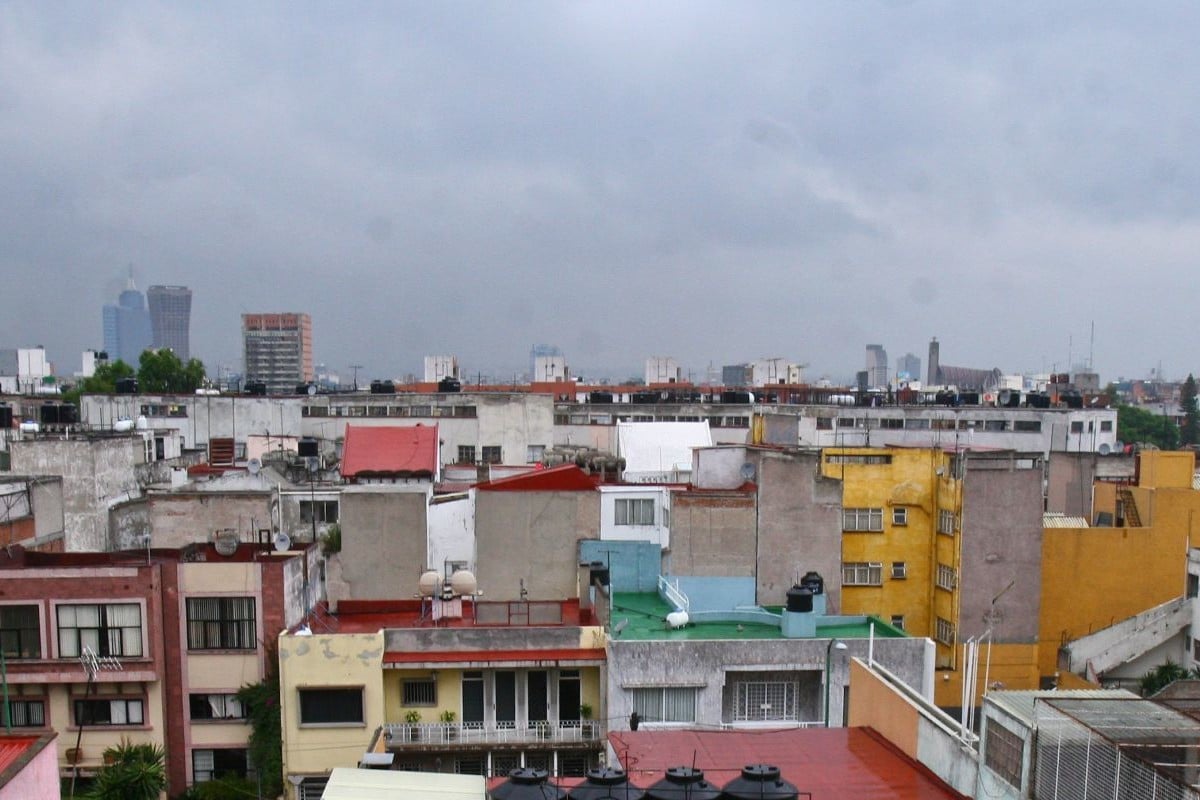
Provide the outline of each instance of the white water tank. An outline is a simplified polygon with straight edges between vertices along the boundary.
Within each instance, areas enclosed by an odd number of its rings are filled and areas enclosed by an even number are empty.
[[[133,430],[134,426],[133,420],[129,419],[118,419],[113,426],[114,430],[118,432],[127,432]]]

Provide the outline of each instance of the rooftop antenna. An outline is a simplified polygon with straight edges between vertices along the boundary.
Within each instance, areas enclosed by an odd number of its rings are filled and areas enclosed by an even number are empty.
[[[92,691],[97,674],[102,671],[120,671],[122,667],[121,662],[113,656],[100,656],[91,647],[84,647],[79,659],[87,675],[84,702],[85,707]],[[88,716],[85,712],[77,721],[77,736],[75,748],[77,758],[73,766],[70,789],[70,798],[74,798],[76,781],[79,771],[79,753],[82,734]]]

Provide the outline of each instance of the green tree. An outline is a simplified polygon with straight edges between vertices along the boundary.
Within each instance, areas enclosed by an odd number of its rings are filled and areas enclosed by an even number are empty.
[[[124,361],[119,359],[115,361],[101,364],[97,366],[92,376],[85,378],[71,390],[64,393],[63,397],[66,402],[78,404],[79,398],[84,394],[110,394],[115,392],[117,381],[125,378],[134,377],[135,373],[134,369]]]
[[[1188,670],[1169,660],[1146,672],[1139,681],[1139,688],[1143,697],[1150,697],[1175,681],[1190,677]]]
[[[174,352],[166,348],[158,350],[145,350],[140,357],[138,375],[139,389],[144,392],[159,393],[190,393],[201,387],[206,376],[203,363],[193,357],[185,365]]]
[[[1152,444],[1160,449],[1173,450],[1179,446],[1179,428],[1171,419],[1134,406],[1122,405],[1118,407],[1118,434],[1121,440],[1127,443]]]
[[[275,797],[282,793],[283,786],[282,767],[282,740],[278,656],[273,647],[269,647],[266,657],[267,675],[259,683],[245,685],[236,694],[246,710],[251,729],[248,745],[248,756],[254,767],[261,782],[263,797]]]
[[[122,740],[120,744],[104,751],[105,764],[97,773],[87,797],[93,800],[156,800],[165,789],[167,782],[164,760],[165,752],[160,746],[153,744],[133,744],[127,740]]]
[[[1185,445],[1193,445],[1200,444],[1200,410],[1197,406],[1197,382],[1193,375],[1189,374],[1181,389],[1181,410],[1185,416],[1181,431],[1181,443]]]

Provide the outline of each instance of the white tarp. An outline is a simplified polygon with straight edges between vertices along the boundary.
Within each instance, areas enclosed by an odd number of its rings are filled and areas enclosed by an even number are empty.
[[[619,422],[617,426],[617,454],[626,461],[624,480],[638,483],[685,482],[690,479],[693,448],[710,447],[713,443],[708,422]]]
[[[486,800],[485,779],[481,776],[428,772],[415,772],[373,769],[334,768],[322,795],[323,800]]]

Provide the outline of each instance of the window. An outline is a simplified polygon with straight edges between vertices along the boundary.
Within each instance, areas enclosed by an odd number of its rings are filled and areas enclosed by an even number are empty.
[[[937,587],[946,590],[954,590],[957,585],[957,572],[952,566],[940,563],[937,566],[936,583]]]
[[[797,719],[797,706],[798,686],[795,682],[781,681],[746,681],[734,684],[734,697],[733,720],[738,721],[764,721],[793,720]]]
[[[729,428],[749,428],[750,421],[748,417],[737,416],[739,417],[724,417],[724,427]]]
[[[842,582],[844,586],[882,586],[882,562],[844,562],[842,566]]]
[[[1070,424],[1070,432],[1074,434],[1083,433],[1083,421],[1072,421]]]
[[[1007,420],[1001,419],[991,419],[985,421],[984,430],[988,432],[1002,432],[1006,430],[1007,426]]]
[[[141,606],[135,603],[115,604],[66,604],[57,606],[58,636],[58,657],[63,658],[78,658],[86,648],[101,656],[120,656],[133,657],[142,655]]]
[[[911,430],[928,430],[931,426],[930,420],[926,418],[908,418],[904,420],[904,428]]]
[[[833,430],[833,418],[827,417],[816,417],[816,430]]]
[[[74,701],[74,721],[76,726],[111,726],[140,725],[144,724],[143,699],[119,698],[117,699],[91,699]]]
[[[954,512],[949,510],[940,510],[938,520],[938,533],[948,535],[953,535],[957,527],[957,521]]]
[[[526,463],[535,464],[542,462],[544,455],[546,449],[544,445],[529,445],[527,448],[527,454]]]
[[[1041,420],[1015,420],[1013,423],[1013,431],[1018,432],[1037,433],[1041,431]]]
[[[402,682],[402,705],[407,706],[435,706],[437,702],[436,680],[431,679],[407,679]]]
[[[489,464],[498,464],[502,463],[502,446],[482,446],[482,462]]]
[[[896,526],[903,526],[907,525],[907,509],[903,507],[897,507],[892,509],[892,524]]]
[[[694,687],[665,687],[663,688],[638,688],[632,690],[633,707],[643,722],[650,723],[661,723],[694,722],[696,718],[695,708],[698,689]]]
[[[474,464],[476,460],[476,448],[472,445],[468,446],[460,445],[458,451],[457,463],[462,464]]]
[[[339,518],[339,502],[335,500],[299,500],[300,519],[304,523],[310,523],[314,521],[314,512],[316,523],[337,523]]]
[[[891,624],[892,626],[901,630],[904,630],[904,615],[891,615]]]
[[[240,720],[246,718],[246,710],[236,694],[216,694],[194,693],[189,695],[190,715],[191,720]]]
[[[838,419],[837,426],[843,428],[851,428],[855,427],[855,422],[854,418],[850,417],[839,417]]]
[[[35,605],[0,605],[0,646],[6,659],[41,659],[41,648],[39,607]]]
[[[1189,598],[1195,598],[1200,596],[1200,576],[1193,574],[1189,574],[1187,577],[1186,596]]]
[[[892,562],[891,569],[891,577],[895,580],[902,580],[907,578],[906,570],[906,562]]]
[[[9,705],[9,718],[13,727],[45,727],[45,704],[43,700],[10,700]]]
[[[904,418],[879,418],[879,427],[883,429],[903,429],[904,425]]]
[[[1113,427],[1113,422],[1110,420],[1101,420],[1100,425],[1100,432],[1108,432],[1112,431]]]
[[[1023,760],[1023,743],[1021,737],[996,722],[995,718],[989,718],[985,738],[985,765],[1013,787],[1020,789]]]
[[[300,725],[329,724],[364,724],[363,692],[361,687],[344,688],[299,689]]]
[[[298,788],[297,800],[321,800],[328,782],[328,777],[306,777],[301,782]],[[405,769],[402,765],[400,768]]]
[[[881,508],[845,508],[843,512],[843,531],[858,531],[881,532],[883,528]]]
[[[615,504],[615,525],[654,525],[654,499],[616,499]]]
[[[233,775],[242,778],[253,776],[254,772],[250,767],[246,749],[232,748],[222,748],[220,749],[196,749],[192,751],[193,771],[193,781],[199,783]]]
[[[251,597],[187,598],[188,650],[230,649],[251,650],[256,648],[257,642],[255,619],[255,599]]]
[[[954,626],[949,620],[939,617],[936,619],[935,632],[935,638],[937,641],[947,645],[953,645],[955,641],[955,631]]]
[[[831,454],[826,456],[825,461],[829,464],[877,465],[886,465],[892,463],[892,456],[875,454],[871,455],[855,454]]]

